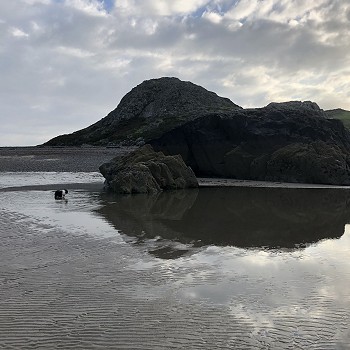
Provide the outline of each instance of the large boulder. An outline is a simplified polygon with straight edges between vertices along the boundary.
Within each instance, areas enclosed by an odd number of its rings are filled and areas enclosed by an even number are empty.
[[[314,103],[293,101],[285,103],[272,103],[263,108],[239,110],[227,113],[214,113],[187,123],[166,133],[162,137],[151,140],[150,144],[157,150],[161,150],[167,154],[181,154],[186,164],[191,166],[197,176],[208,176],[227,177],[240,179],[265,180],[346,185],[350,185],[350,133],[339,120],[327,118],[325,112]]]
[[[155,152],[149,144],[144,146],[126,155],[117,157],[108,162],[101,165],[99,169],[106,180],[107,186],[115,192],[127,194],[136,193],[152,193],[159,192],[163,190],[171,190],[187,188],[193,188],[198,187],[198,182],[192,169],[185,164],[180,155],[166,156],[161,152]]]

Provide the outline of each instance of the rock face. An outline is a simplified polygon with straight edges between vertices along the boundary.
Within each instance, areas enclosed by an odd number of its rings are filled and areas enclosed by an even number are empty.
[[[93,145],[126,144],[141,145],[149,140],[159,136],[179,125],[212,112],[224,112],[242,108],[231,101],[190,82],[182,81],[176,78],[164,77],[157,79],[153,79],[142,82],[123,97],[116,109],[110,112],[107,116],[91,126],[68,135],[60,135],[44,144],[50,146],[79,146],[85,144]]]
[[[273,103],[263,108],[255,109],[236,110],[228,113],[215,113],[187,123],[166,133],[162,137],[155,139],[150,142],[156,150],[161,150],[168,154],[181,154],[186,164],[190,165],[197,175],[227,177],[242,179],[346,185],[350,185],[350,135],[348,130],[344,128],[342,122],[336,119],[328,119],[324,111],[319,108],[315,103],[294,101],[285,103]]]
[[[198,187],[198,182],[193,172],[183,161],[180,155],[166,156],[161,152],[155,152],[150,145],[146,145],[127,155],[114,158],[110,162],[100,165],[100,171],[105,178],[109,188],[118,193],[130,194],[133,193],[153,193],[165,190],[169,190]]]
[[[350,184],[350,132],[335,116],[341,117],[345,122],[350,119],[349,112],[342,110],[324,111],[319,108],[316,103],[295,101],[283,103],[271,103],[263,108],[243,109],[229,100],[192,83],[168,77],[144,81],[125,95],[118,106],[104,118],[91,126],[68,135],[59,136],[49,141],[45,145],[53,146],[110,145],[134,145],[141,146],[148,142],[157,150],[171,155],[180,154],[187,165],[191,167],[197,175],[248,179],[331,184]],[[146,172],[139,172],[137,176],[141,177],[145,180]]]

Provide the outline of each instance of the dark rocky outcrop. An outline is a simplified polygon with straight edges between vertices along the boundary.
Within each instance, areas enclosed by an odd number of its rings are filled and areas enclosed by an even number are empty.
[[[136,193],[152,193],[159,192],[163,190],[171,190],[187,188],[193,188],[198,187],[198,183],[193,171],[183,161],[180,155],[166,156],[161,152],[155,152],[150,145],[146,145],[126,155],[117,157],[108,162],[101,165],[100,170],[102,174],[106,179],[108,187],[115,192],[127,194]]]
[[[140,145],[149,140],[159,136],[177,126],[212,112],[225,112],[241,108],[227,98],[220,97],[216,94],[190,82],[182,81],[176,78],[164,77],[157,79],[153,79],[142,82],[123,97],[116,109],[110,112],[106,117],[86,128],[67,135],[57,136],[44,144],[50,146],[79,146],[84,144],[95,145],[113,145],[122,143],[128,145]]]
[[[239,110],[227,113],[214,113],[187,123],[166,133],[162,137],[155,139],[150,142],[156,150],[161,150],[169,154],[181,154],[186,164],[190,165],[197,175],[208,176],[231,177],[241,179],[333,184],[350,185],[350,133],[338,119],[328,119],[326,114],[315,103],[293,101],[285,103],[272,103],[263,108]]]
[[[336,184],[350,184],[350,134],[341,121],[333,117],[341,117],[346,122],[350,112],[339,109],[325,112],[318,107],[316,103],[295,101],[283,103],[271,103],[265,107],[253,109],[243,109],[229,100],[190,82],[185,82],[175,78],[161,78],[144,81],[125,95],[118,106],[104,118],[93,125],[69,135],[58,136],[45,144],[52,146],[111,145],[142,145],[149,142],[156,150],[172,155],[180,154],[188,166],[189,164],[197,175],[259,180]]]

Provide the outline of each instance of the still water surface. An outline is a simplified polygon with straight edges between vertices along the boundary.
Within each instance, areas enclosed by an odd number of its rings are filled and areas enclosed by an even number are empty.
[[[213,188],[148,195],[120,196],[99,191],[88,191],[78,187],[69,191],[68,201],[53,201],[52,191],[39,189],[33,186],[32,190],[0,191],[2,230],[1,260],[0,347],[25,348],[29,341],[33,348],[83,348],[184,349],[350,349],[350,227],[350,191],[338,189]],[[32,173],[26,177],[25,186],[38,184],[37,174]],[[74,183],[76,175],[66,174],[65,181]],[[37,325],[38,317],[45,321]],[[21,283],[10,284],[11,279]],[[46,183],[41,177],[40,184]]]

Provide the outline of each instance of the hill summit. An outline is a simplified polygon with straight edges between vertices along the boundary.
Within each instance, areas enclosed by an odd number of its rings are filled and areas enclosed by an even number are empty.
[[[50,146],[78,146],[84,144],[97,145],[101,146],[120,143],[133,144],[139,140],[146,142],[170,130],[187,122],[211,113],[228,112],[242,108],[227,98],[220,97],[215,93],[195,84],[172,77],[163,77],[158,79],[147,80],[135,87],[123,97],[118,106],[104,118],[88,127],[70,134],[57,136],[44,144]]]
[[[100,146],[117,145],[141,145],[148,142],[156,151],[161,151],[168,155],[181,155],[185,163],[192,168],[196,175],[270,181],[297,182],[350,185],[350,131],[344,127],[342,122],[320,108],[316,103],[309,101],[293,101],[278,103],[271,103],[265,107],[244,109],[231,101],[190,82],[185,82],[175,78],[164,77],[145,81],[134,88],[123,97],[116,109],[95,124],[71,134],[58,136],[44,144],[50,146],[79,146],[85,144]],[[339,115],[342,111],[336,110],[334,115]]]

